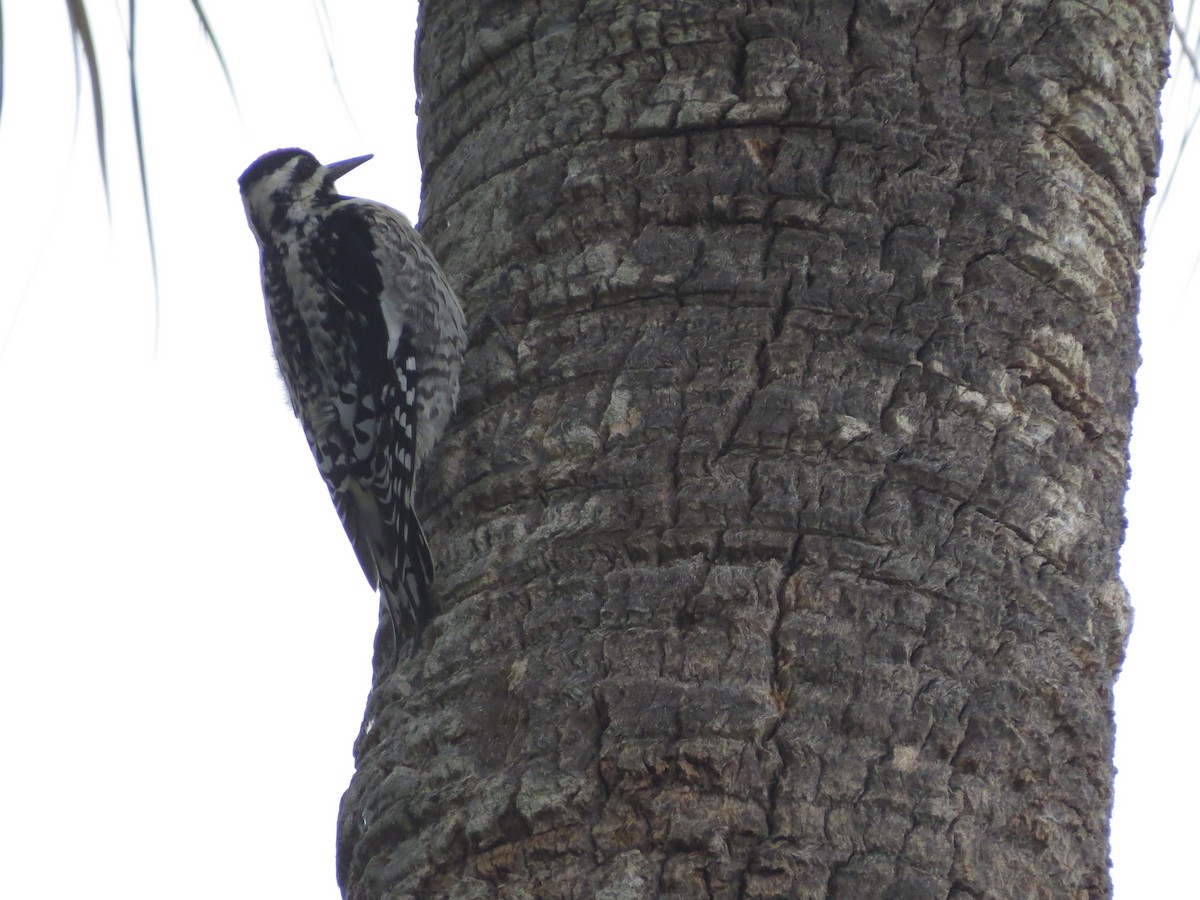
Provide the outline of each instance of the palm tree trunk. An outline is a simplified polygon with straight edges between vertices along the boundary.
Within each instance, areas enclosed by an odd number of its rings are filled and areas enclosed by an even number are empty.
[[[339,825],[339,879],[346,897],[1107,897],[1113,730],[1111,689],[1127,637],[1129,605],[1116,573],[1137,343],[1134,321],[1144,213],[1158,157],[1157,96],[1166,72],[1166,0],[1115,2],[666,2],[425,0],[417,52],[426,186],[423,226],[479,327],[459,415],[428,478],[426,514],[444,608],[424,649],[373,695]]]

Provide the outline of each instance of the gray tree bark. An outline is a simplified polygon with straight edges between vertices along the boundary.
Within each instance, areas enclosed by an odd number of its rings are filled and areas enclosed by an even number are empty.
[[[593,897],[1086,898],[1109,896],[1107,823],[1112,794],[1112,685],[1124,651],[1130,608],[1116,572],[1137,344],[1134,320],[1144,212],[1159,154],[1157,100],[1164,76],[1169,8],[1165,0],[864,2],[425,0],[417,52],[426,185],[423,227],[481,329],[470,352],[461,411],[427,477],[426,515],[443,608],[419,654],[373,692],[339,826],[339,881],[346,897]]]

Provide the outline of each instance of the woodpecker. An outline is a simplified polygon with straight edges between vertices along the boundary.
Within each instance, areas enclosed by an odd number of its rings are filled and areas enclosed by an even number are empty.
[[[353,549],[370,585],[379,591],[391,623],[394,665],[403,639],[411,637],[414,654],[432,610],[433,563],[414,505],[419,468],[445,428],[455,406],[466,334],[464,314],[454,291],[428,247],[401,213],[378,202],[338,194],[335,181],[371,158],[371,154],[322,166],[309,151],[282,148],[260,156],[238,179],[247,217],[260,249],[262,284],[273,351],[292,405]]]

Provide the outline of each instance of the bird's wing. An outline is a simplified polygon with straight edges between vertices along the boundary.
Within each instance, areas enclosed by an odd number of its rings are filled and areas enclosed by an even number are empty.
[[[343,363],[349,375],[335,400],[335,421],[328,430],[333,455],[340,449],[344,471],[330,471],[327,478],[335,507],[369,581],[382,589],[398,633],[408,630],[416,633],[428,612],[432,564],[414,507],[416,454],[415,359],[409,327],[402,323],[385,321],[384,298],[393,279],[381,269],[380,259],[390,260],[392,255],[377,248],[374,236],[387,233],[359,207],[341,204],[327,216],[314,240],[314,260],[336,301],[324,314],[330,319],[328,333],[341,334]]]
[[[387,354],[395,365],[403,337],[409,337],[418,365],[419,387],[415,399],[417,434],[416,444],[418,468],[448,423],[459,388],[459,369],[464,348],[466,327],[462,309],[451,285],[427,245],[401,213],[382,204],[357,198],[348,198],[339,202],[332,216],[364,233],[355,243],[369,248],[378,280],[371,283],[380,290],[377,305],[387,333]]]

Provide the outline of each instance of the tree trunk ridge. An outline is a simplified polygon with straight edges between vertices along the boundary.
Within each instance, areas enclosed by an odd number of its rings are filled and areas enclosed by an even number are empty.
[[[1154,180],[1169,7],[1163,2],[565,2],[425,0],[417,58],[426,183],[422,227],[480,329],[468,357],[460,412],[427,475],[426,516],[443,609],[419,654],[373,693],[339,823],[339,881],[346,897],[1106,897],[1112,776],[1112,687],[1126,641],[1130,608],[1116,571],[1137,349],[1135,322],[1142,214]]]

